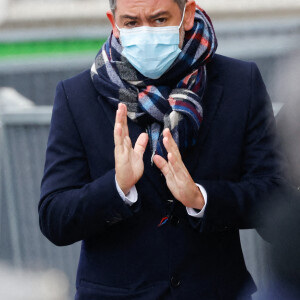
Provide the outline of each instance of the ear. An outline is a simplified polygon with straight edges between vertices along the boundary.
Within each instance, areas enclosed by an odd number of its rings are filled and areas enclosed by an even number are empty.
[[[189,0],[191,1],[187,1],[186,6],[186,8],[184,20],[183,25],[184,23],[184,30],[187,31],[191,30],[192,29],[194,25],[194,21],[196,8],[196,4],[194,0]]]
[[[119,38],[120,35],[119,31],[116,26],[114,15],[113,15],[112,11],[108,10],[106,14],[108,19],[110,22],[112,26],[113,34],[116,38]]]

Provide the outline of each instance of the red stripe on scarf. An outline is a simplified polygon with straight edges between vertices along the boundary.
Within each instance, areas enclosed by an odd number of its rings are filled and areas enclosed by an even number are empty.
[[[186,35],[185,39],[190,40],[190,39],[194,39],[198,40],[201,44],[207,47],[209,47],[210,44],[208,40],[204,38],[201,34],[195,34],[195,33],[192,35],[189,30],[186,34]],[[211,25],[214,32],[214,30],[212,22],[210,18],[207,14],[205,10],[203,9],[198,5],[196,5],[196,9],[197,7],[205,16]],[[206,58],[210,56],[208,54],[208,56]]]
[[[176,105],[176,101],[173,97],[169,97],[168,101],[169,101],[170,106],[172,106]]]
[[[145,88],[142,92],[140,92],[138,96],[139,98],[140,99],[146,96],[148,96],[151,90],[152,86],[150,85],[151,86],[147,86],[146,90]]]
[[[205,38],[204,39],[203,35],[195,32],[192,36],[188,36],[189,39],[193,39],[199,41],[200,44],[206,47],[209,47],[210,46],[210,42]]]
[[[201,43],[201,44],[207,47],[209,47],[210,44],[208,40],[207,40],[203,37],[202,36]]]
[[[193,74],[190,74],[184,78],[183,83],[185,86],[186,88],[187,86],[189,81]]]
[[[181,88],[187,88],[188,86],[188,84],[191,78],[197,76],[198,72],[198,70],[195,70],[195,71],[184,78],[182,82],[183,83],[183,87]]]
[[[179,100],[175,100],[174,104],[172,106],[176,105],[177,107],[177,105],[183,107],[185,107],[191,110],[196,116],[199,121],[202,122],[202,118],[199,112],[191,105],[186,102]]]

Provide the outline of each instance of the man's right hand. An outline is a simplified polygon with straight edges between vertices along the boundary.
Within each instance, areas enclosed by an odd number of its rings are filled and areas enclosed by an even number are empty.
[[[138,138],[133,149],[132,145],[131,140],[129,136],[129,132],[127,122],[127,108],[125,104],[120,103],[117,110],[116,115],[114,132],[115,150],[114,149],[115,157],[115,161],[116,179],[119,186],[125,195],[129,193],[130,189],[135,185],[142,176],[144,171],[144,166],[143,157],[148,141],[148,137],[147,133],[142,133]]]

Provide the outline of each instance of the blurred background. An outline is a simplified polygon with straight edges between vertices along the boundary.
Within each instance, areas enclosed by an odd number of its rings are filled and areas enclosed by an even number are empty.
[[[99,49],[110,33],[110,27],[105,15],[109,7],[107,0],[0,0],[0,282],[0,299],[45,299],[66,300],[74,298],[76,269],[79,257],[80,244],[62,248],[54,246],[42,236],[39,229],[37,209],[52,107],[57,83],[90,67]],[[273,103],[274,112],[278,117],[278,126],[280,130],[289,165],[289,175],[296,188],[300,185],[300,133],[299,86],[300,72],[300,0],[225,0],[198,0],[198,4],[210,15],[214,24],[219,43],[218,53],[245,60],[256,62],[260,69]],[[253,230],[245,230],[240,233],[247,265],[260,291],[254,295],[254,299],[289,299],[287,298],[268,298],[268,290],[275,290],[274,285],[278,286],[278,279],[274,279],[271,246],[266,242]]]

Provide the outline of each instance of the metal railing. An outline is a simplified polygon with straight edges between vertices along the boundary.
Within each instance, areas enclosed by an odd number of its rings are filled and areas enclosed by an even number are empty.
[[[70,294],[74,295],[74,285],[80,249],[80,243],[67,247],[57,247],[50,243],[42,234],[39,228],[38,215],[37,210],[40,192],[40,182],[42,177],[45,157],[46,147],[52,108],[51,106],[45,107],[44,106],[22,109],[10,109],[0,113],[0,153],[1,173],[0,181],[2,191],[0,201],[1,226],[0,235],[0,259],[4,260],[19,269],[36,269],[40,270],[49,269],[57,269],[63,271],[67,276],[73,288]]]

